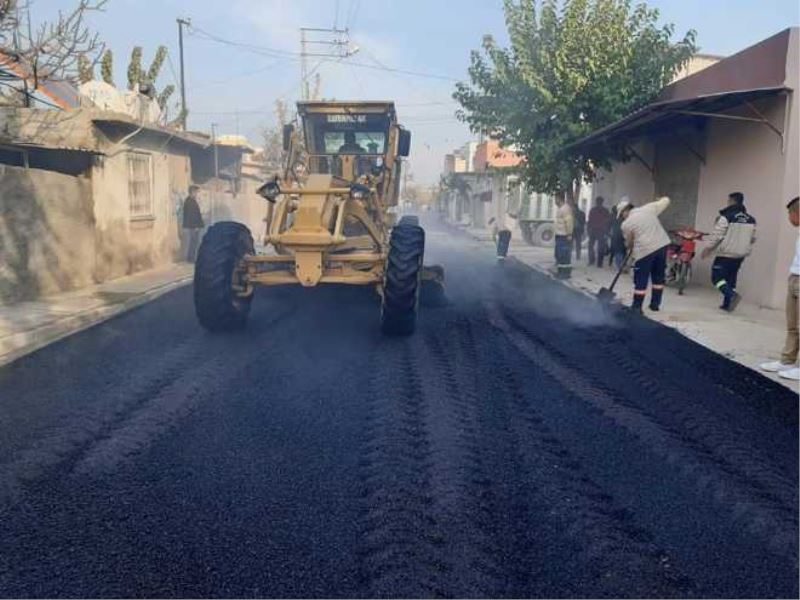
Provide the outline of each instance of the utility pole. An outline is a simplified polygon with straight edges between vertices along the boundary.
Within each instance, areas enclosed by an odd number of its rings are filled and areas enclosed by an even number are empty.
[[[300,28],[301,54],[300,64],[301,68],[301,97],[304,101],[310,99],[309,77],[308,62],[309,57],[345,59],[359,52],[358,46],[352,46],[348,29],[328,28],[304,28]],[[309,33],[315,38],[309,39]],[[312,46],[311,51],[308,46]],[[313,47],[321,47],[316,49]]]
[[[188,114],[187,109],[185,78],[184,49],[183,32],[183,28],[191,25],[191,20],[179,18],[176,20],[178,25],[179,47],[180,73],[181,112],[181,122],[183,130],[186,131],[187,127],[187,118]]]
[[[306,31],[305,27],[300,29],[301,43],[301,78],[300,82],[301,90],[301,100],[308,100],[308,85],[307,81],[308,75],[307,71],[308,67],[307,62],[307,50]]]
[[[214,175],[215,179],[214,186],[214,194],[213,194],[210,208],[211,216],[210,220],[213,225],[214,221],[215,205],[219,191],[219,160],[217,138],[217,123],[211,123],[213,149],[214,155]]]

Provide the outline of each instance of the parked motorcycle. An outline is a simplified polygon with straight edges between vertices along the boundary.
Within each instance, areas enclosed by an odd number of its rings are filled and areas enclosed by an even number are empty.
[[[684,290],[691,280],[692,276],[692,261],[696,253],[696,244],[709,234],[690,228],[669,231],[673,241],[667,249],[667,266],[666,283],[677,287],[679,295],[683,295]]]

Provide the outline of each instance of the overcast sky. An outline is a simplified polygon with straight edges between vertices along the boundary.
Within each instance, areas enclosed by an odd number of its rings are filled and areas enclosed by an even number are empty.
[[[277,98],[295,101],[300,92],[299,27],[348,27],[359,50],[351,59],[316,64],[319,59],[309,58],[309,66],[322,76],[322,94],[325,98],[395,100],[401,121],[413,131],[412,169],[418,181],[431,184],[438,180],[444,154],[471,138],[468,129],[454,119],[451,95],[455,79],[465,79],[470,50],[479,47],[482,35],[488,32],[501,42],[506,40],[501,0],[110,0],[107,11],[91,18],[94,25],[115,54],[117,85],[124,84],[128,57],[134,44],[144,46],[147,61],[160,43],[170,47],[171,61],[162,72],[161,87],[177,79],[178,62],[176,17],[190,18],[196,30],[186,38],[187,89],[191,129],[209,130],[212,122],[218,123],[221,134],[239,132],[259,144],[259,128],[275,122],[273,107]],[[798,22],[798,0],[653,0],[648,3],[661,9],[662,20],[675,23],[679,35],[691,27],[697,30],[701,52],[728,55]],[[74,0],[33,0],[35,20],[74,4]],[[208,40],[209,35],[250,48]],[[384,68],[415,72],[411,74],[391,71]]]

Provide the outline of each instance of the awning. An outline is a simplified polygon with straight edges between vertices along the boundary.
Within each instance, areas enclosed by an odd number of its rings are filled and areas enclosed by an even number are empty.
[[[154,123],[142,123],[125,114],[106,111],[99,111],[91,113],[91,120],[95,125],[105,132],[112,128],[118,130],[123,136],[140,132],[162,139],[166,143],[182,144],[193,148],[207,148],[210,144],[210,137],[163,127]]]
[[[782,86],[718,93],[680,100],[664,101],[653,103],[610,125],[605,127],[578,141],[565,147],[567,150],[586,149],[603,144],[623,144],[659,131],[670,131],[682,121],[695,117],[717,118],[761,123],[773,130],[778,136],[783,137],[783,132],[766,118],[752,103],[760,99],[788,92],[789,88]],[[748,106],[749,115],[732,115],[724,112],[739,106]]]

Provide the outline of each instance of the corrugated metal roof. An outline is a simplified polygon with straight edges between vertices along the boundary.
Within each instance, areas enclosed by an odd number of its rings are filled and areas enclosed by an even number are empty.
[[[649,105],[614,123],[598,130],[586,137],[565,147],[565,149],[586,148],[599,144],[630,139],[644,135],[655,128],[666,125],[668,121],[686,117],[686,111],[701,111],[707,113],[718,113],[757,99],[787,91],[786,87],[774,87],[761,89],[722,93],[682,100],[657,102]]]

